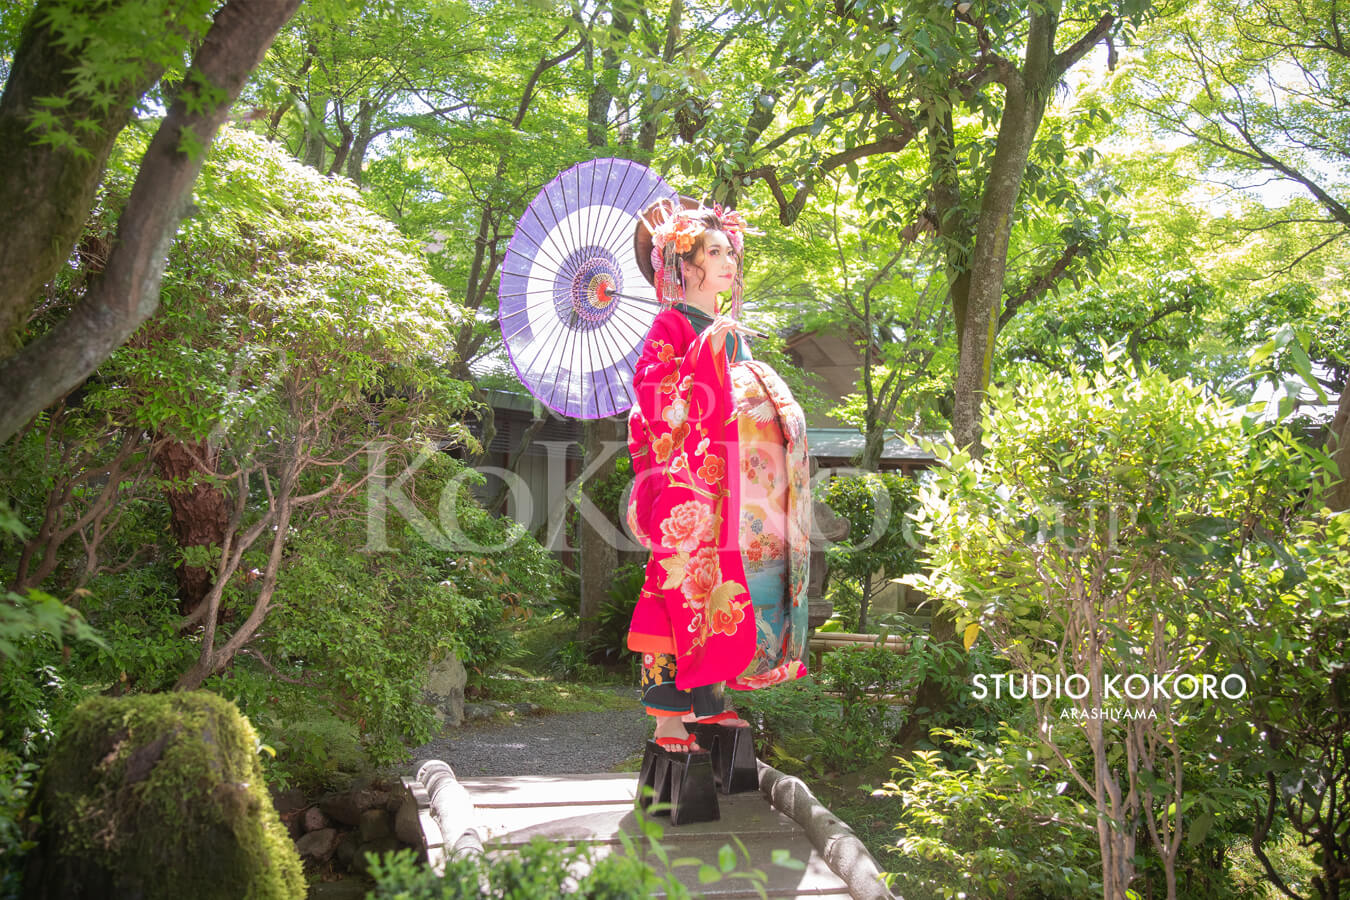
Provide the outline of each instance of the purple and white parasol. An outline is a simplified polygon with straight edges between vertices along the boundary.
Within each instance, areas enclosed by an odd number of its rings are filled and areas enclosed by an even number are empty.
[[[558,413],[589,420],[618,414],[632,407],[631,381],[645,337],[659,308],[654,288],[645,280],[635,261],[633,237],[639,214],[658,199],[677,197],[676,191],[646,166],[624,159],[596,159],[569,168],[542,189],[526,209],[507,249],[500,280],[498,316],[507,350],[521,381],[537,399]]]

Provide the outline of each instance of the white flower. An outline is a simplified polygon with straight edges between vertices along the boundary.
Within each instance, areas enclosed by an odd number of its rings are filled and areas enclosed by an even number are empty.
[[[688,412],[687,403],[685,400],[676,398],[672,400],[663,412],[663,418],[673,429],[686,421]]]

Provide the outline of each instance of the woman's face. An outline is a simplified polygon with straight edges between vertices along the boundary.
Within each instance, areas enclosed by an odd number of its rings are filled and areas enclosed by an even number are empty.
[[[723,232],[710,229],[704,232],[702,246],[693,258],[693,263],[704,272],[700,288],[720,293],[730,289],[734,283],[738,265],[734,252],[727,237]]]

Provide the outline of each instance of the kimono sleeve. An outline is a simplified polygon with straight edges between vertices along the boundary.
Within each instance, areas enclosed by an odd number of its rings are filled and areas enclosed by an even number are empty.
[[[698,337],[678,312],[668,311],[658,315],[649,331],[634,374],[635,403],[629,416],[629,446],[636,484],[630,498],[628,514],[629,524],[642,545],[654,550],[648,519],[656,511],[657,499],[675,473],[688,464],[683,444],[689,432],[691,404],[696,403],[701,392],[695,382],[694,372],[705,353],[711,353],[708,342]]]
[[[724,356],[719,359],[712,349],[710,342],[695,334],[678,312],[668,311],[657,316],[647,336],[642,354],[635,368],[634,385],[638,408],[654,438],[662,431],[662,422],[671,430],[675,430],[687,419],[690,405],[709,400],[697,388],[694,374],[709,356],[720,378],[724,380],[727,367]]]

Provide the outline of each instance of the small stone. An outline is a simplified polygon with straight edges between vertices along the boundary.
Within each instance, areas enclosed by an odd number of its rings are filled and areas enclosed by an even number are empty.
[[[306,806],[306,800],[303,792],[297,788],[292,788],[287,790],[272,794],[273,804],[278,813],[284,816],[289,813],[297,812]]]
[[[517,715],[533,715],[539,712],[540,708],[538,705],[528,702],[522,702],[514,705],[513,710]]]
[[[348,825],[355,826],[359,824],[362,813],[369,809],[382,808],[388,800],[388,793],[371,789],[358,789],[327,797],[320,801],[319,806],[325,814],[338,822]]]
[[[465,721],[477,721],[492,718],[496,712],[496,708],[486,703],[465,703],[463,711]],[[454,724],[447,721],[446,724]]]
[[[348,832],[343,834],[338,844],[335,855],[338,862],[349,871],[354,871],[357,852],[360,843],[359,836],[356,832]]]
[[[316,805],[303,810],[301,825],[303,832],[313,832],[332,827],[332,820]]]
[[[356,857],[351,867],[352,871],[367,874],[368,870],[368,863],[367,854],[372,854],[376,856],[397,851],[402,847],[395,838],[389,836],[370,842],[361,844],[357,850]]]
[[[397,813],[404,803],[409,797],[408,791],[400,785],[392,789],[388,800],[385,806],[386,810],[392,813]]]
[[[395,835],[403,844],[418,849],[422,848],[424,840],[419,823],[417,804],[409,797],[401,805],[395,817],[394,829]]]
[[[327,828],[307,833],[296,842],[296,850],[301,856],[321,861],[326,861],[332,857],[338,846],[339,840],[337,831],[331,828]]]
[[[359,832],[364,843],[368,843],[384,838],[389,837],[392,833],[389,820],[389,814],[382,808],[366,810],[361,816],[359,824]]]

